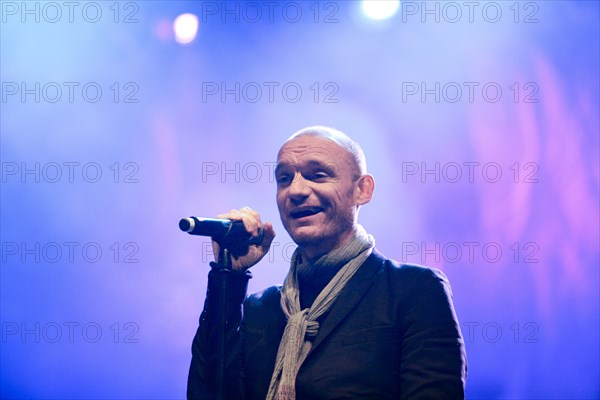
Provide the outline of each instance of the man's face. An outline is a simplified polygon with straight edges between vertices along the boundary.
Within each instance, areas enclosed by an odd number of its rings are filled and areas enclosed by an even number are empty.
[[[315,136],[303,135],[284,144],[279,153],[275,173],[277,184],[277,203],[283,225],[292,238],[298,245],[328,251],[343,243],[352,234],[357,215],[357,184],[358,172],[351,156],[344,148],[330,140]]]

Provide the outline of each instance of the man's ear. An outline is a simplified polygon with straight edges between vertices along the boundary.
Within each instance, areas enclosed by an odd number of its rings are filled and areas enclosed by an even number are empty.
[[[357,181],[356,190],[356,205],[363,205],[369,203],[372,198],[374,192],[375,184],[374,178],[371,174],[366,174],[359,177]]]

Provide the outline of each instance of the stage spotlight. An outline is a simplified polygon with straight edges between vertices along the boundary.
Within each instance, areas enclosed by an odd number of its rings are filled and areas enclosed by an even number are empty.
[[[185,13],[178,16],[175,20],[173,24],[173,29],[175,33],[175,38],[178,43],[183,44],[188,44],[192,42],[196,37],[199,25],[197,16],[189,13]]]
[[[387,19],[395,15],[398,10],[400,6],[400,0],[362,0],[361,8],[364,14],[368,17],[375,20],[382,20]]]

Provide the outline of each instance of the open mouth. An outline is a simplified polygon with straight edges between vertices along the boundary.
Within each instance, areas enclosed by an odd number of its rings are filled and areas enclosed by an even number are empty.
[[[311,216],[316,214],[322,211],[323,209],[319,207],[306,207],[304,208],[298,209],[290,213],[290,216],[295,219],[298,219]]]

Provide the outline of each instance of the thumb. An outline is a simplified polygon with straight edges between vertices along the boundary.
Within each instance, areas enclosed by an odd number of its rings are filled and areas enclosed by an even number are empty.
[[[273,226],[270,222],[266,222],[263,228],[264,228],[263,232],[264,236],[263,241],[261,245],[266,252],[269,249],[272,242],[276,235]]]

